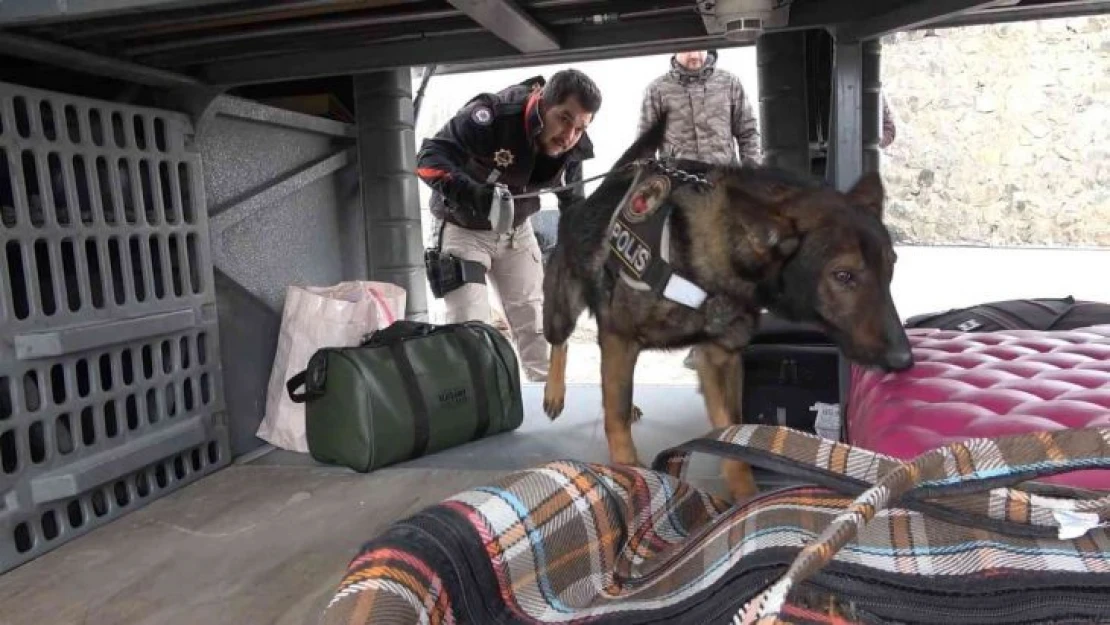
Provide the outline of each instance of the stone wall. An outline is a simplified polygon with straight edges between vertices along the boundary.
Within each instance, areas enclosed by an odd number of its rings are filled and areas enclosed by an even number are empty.
[[[909,244],[970,244],[1032,246],[1110,246],[1110,16],[897,33],[884,40],[882,79],[897,126],[897,140],[884,151],[883,171],[889,194],[889,223],[899,242]]]

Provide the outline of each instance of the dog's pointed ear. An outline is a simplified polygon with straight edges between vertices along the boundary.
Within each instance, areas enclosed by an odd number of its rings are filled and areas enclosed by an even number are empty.
[[[777,258],[790,257],[799,247],[799,236],[796,225],[793,220],[772,211],[746,215],[743,219],[747,233],[746,239],[750,250],[754,255],[748,262],[758,264],[770,262]],[[755,201],[760,201],[736,186],[725,187],[732,210],[744,212],[745,206]]]
[[[780,218],[773,218],[753,225],[749,238],[753,250],[757,252],[762,262],[771,262],[792,257],[800,246],[801,238],[792,220]]]
[[[868,210],[881,220],[883,216],[883,206],[885,199],[885,191],[881,177],[878,172],[866,172],[846,195],[852,204]]]

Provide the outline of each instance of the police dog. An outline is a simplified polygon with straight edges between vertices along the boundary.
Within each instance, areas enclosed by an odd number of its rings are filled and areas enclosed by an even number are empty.
[[[544,396],[544,409],[552,420],[563,411],[568,340],[581,313],[588,308],[597,321],[601,354],[604,426],[612,463],[640,465],[630,428],[638,409],[633,406],[633,373],[640,350],[699,346],[697,372],[710,421],[715,429],[741,423],[740,406],[742,376],[740,352],[749,342],[763,308],[791,321],[815,323],[824,329],[849,360],[893,372],[913,366],[912,351],[889,291],[895,259],[890,235],[882,222],[884,191],[878,174],[865,174],[846,194],[821,183],[768,167],[726,167],[678,161],[658,175],[636,177],[637,168],[654,154],[664,134],[664,117],[635,141],[593,194],[562,212],[557,246],[546,268],[544,284],[544,334],[551,346],[550,369]],[[616,213],[630,202],[658,206],[669,202],[670,269],[701,289],[704,299],[697,304],[675,302],[657,289],[641,289],[607,269]],[[735,500],[755,494],[756,487],[749,465],[727,460],[723,475]],[[705,183],[693,182],[677,171],[701,175]],[[625,256],[630,269],[638,259]],[[649,179],[632,190],[633,181]]]

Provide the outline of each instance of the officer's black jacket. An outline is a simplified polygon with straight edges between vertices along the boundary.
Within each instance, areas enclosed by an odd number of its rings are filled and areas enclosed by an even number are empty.
[[[537,149],[535,141],[541,132],[543,123],[539,105],[539,91],[531,92],[526,85],[517,85],[496,93],[483,93],[470,100],[437,134],[424,140],[417,156],[417,176],[433,189],[431,211],[436,217],[466,228],[487,230],[491,227],[487,218],[477,216],[472,205],[475,186],[491,182],[491,173],[498,170],[496,181],[505,185],[515,194],[582,180],[582,161],[593,157],[593,146],[585,132],[575,147],[555,159],[545,156]],[[530,197],[515,200],[515,225],[519,225],[540,209],[540,198]],[[585,196],[580,185],[558,193],[560,209]]]

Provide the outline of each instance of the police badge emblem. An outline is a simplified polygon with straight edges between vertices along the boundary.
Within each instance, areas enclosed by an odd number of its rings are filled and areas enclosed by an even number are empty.
[[[492,120],[492,111],[487,107],[482,106],[475,108],[471,115],[471,119],[476,123],[484,126],[489,124]]]
[[[509,167],[515,161],[513,153],[506,149],[500,149],[495,152],[493,159],[495,163],[498,167],[505,168]]]
[[[630,195],[622,210],[622,217],[629,222],[634,223],[642,222],[655,212],[668,196],[671,189],[670,178],[657,174],[640,183]]]

